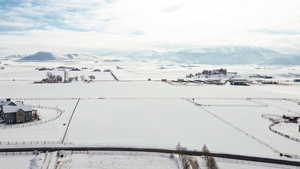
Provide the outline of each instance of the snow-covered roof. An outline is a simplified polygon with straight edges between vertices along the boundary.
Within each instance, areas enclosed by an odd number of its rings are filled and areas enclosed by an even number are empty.
[[[27,105],[19,104],[15,106],[7,105],[3,105],[3,113],[13,113],[19,111],[20,109],[24,111],[32,111],[32,107]]]
[[[0,98],[0,102],[4,102],[8,100],[6,99]]]
[[[0,99],[0,105],[9,105],[7,104],[11,103],[11,101],[7,99],[2,99],[4,98]]]

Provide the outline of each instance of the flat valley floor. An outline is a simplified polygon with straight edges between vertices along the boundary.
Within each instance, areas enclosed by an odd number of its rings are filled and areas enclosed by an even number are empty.
[[[226,85],[222,86],[212,85],[173,85],[159,81],[163,78],[174,79],[196,70],[186,69],[162,70],[158,69],[138,70],[129,66],[122,70],[114,70],[114,74],[121,80],[116,82],[108,72],[92,72],[88,70],[74,73],[70,72],[70,76],[81,74],[87,75],[92,74],[96,76],[96,81],[89,83],[80,82],[53,84],[33,84],[33,82],[42,78],[46,73],[34,70],[35,66],[31,65],[13,64],[0,73],[0,92],[2,98],[10,98],[23,101],[27,104],[37,106],[43,122],[28,125],[22,124],[9,127],[0,126],[0,146],[7,147],[35,145],[39,146],[60,144],[63,140],[65,144],[78,145],[141,147],[166,148],[174,149],[178,143],[192,150],[201,150],[205,144],[211,152],[239,154],[300,161],[300,155],[299,142],[292,140],[270,131],[269,127],[272,122],[264,117],[285,115],[300,116],[300,85],[264,85],[236,86]],[[170,157],[158,154],[102,153],[67,154],[60,168],[91,168],[180,168],[178,162]],[[25,168],[31,169],[51,167],[55,157],[54,153],[36,155],[28,154],[9,154],[1,153],[0,158],[1,164],[5,164],[5,169],[14,169]],[[294,138],[300,139],[300,134],[297,124],[281,124],[273,127],[278,131],[286,134]],[[238,164],[217,160],[220,168],[265,168],[265,166],[246,164]],[[280,157],[279,153],[290,155],[293,159]],[[49,108],[61,108],[61,113]],[[246,72],[247,71],[237,66],[239,71]],[[290,69],[280,71],[288,73]],[[67,133],[66,130],[69,122],[69,127]],[[151,77],[151,81],[146,80]]]

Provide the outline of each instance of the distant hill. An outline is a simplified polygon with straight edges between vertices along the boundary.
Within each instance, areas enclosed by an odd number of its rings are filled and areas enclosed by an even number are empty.
[[[52,53],[48,52],[44,52],[40,51],[42,52],[38,52],[34,54],[23,57],[20,59],[18,60],[21,61],[40,61],[38,62],[47,61],[53,61],[57,59]]]
[[[74,59],[79,57],[79,54],[75,53],[71,53],[69,54],[65,54],[63,55],[69,59]]]
[[[300,65],[300,55],[288,55],[286,56],[274,58],[272,58],[266,62],[266,64],[275,65]]]

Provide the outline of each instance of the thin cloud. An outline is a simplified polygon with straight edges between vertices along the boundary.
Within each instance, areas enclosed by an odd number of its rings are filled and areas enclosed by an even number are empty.
[[[166,13],[174,12],[179,10],[183,7],[183,3],[179,4],[178,4],[166,7],[167,8],[162,9],[162,12],[168,12]]]
[[[67,49],[70,45],[79,48],[120,48],[124,47],[135,48],[138,44],[140,48],[150,48],[158,44],[165,46],[174,46],[178,47],[182,46],[209,45],[229,45],[233,44],[243,45],[271,47],[278,47],[283,48],[288,47],[299,48],[300,44],[299,29],[300,31],[299,12],[300,4],[300,0],[289,0],[289,4],[284,1],[265,0],[263,1],[257,0],[225,0],[227,1],[213,0],[206,1],[192,0],[187,1],[179,0],[68,0],[0,0],[0,37],[1,45],[10,48],[13,46],[20,46],[20,48],[33,48],[49,46],[50,48],[60,46]]]
[[[104,28],[104,23],[111,21],[112,19],[111,17],[103,15],[98,15],[96,11],[104,7],[108,4],[115,2],[114,0],[101,0],[103,1],[95,0],[84,1],[74,0],[52,0],[38,1],[24,0],[17,3],[4,3],[0,5],[5,6],[5,8],[0,8],[0,25],[9,28],[11,26],[12,30],[23,29],[20,27],[30,27],[33,29],[44,28],[40,26],[43,25],[44,27],[48,26],[60,28],[64,29],[94,31],[99,31]]]
[[[296,35],[300,35],[300,31],[290,30],[278,30],[272,29],[274,30],[270,29],[262,29],[258,30],[254,31],[254,32],[266,34],[275,35],[290,35],[292,36]]]
[[[137,30],[135,31],[134,31],[128,34],[131,35],[136,36],[140,36],[145,35],[145,32]]]

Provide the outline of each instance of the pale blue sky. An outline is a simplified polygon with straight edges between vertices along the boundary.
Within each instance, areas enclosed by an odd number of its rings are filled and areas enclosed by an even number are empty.
[[[244,45],[265,47],[276,49],[295,50],[300,48],[300,1],[296,0],[228,0],[224,1],[214,0],[101,0],[0,0],[0,34],[1,50],[5,49],[12,52],[17,51],[41,50],[85,49],[111,48],[122,49],[145,49],[164,48],[168,46],[179,46],[190,47],[220,45]]]

